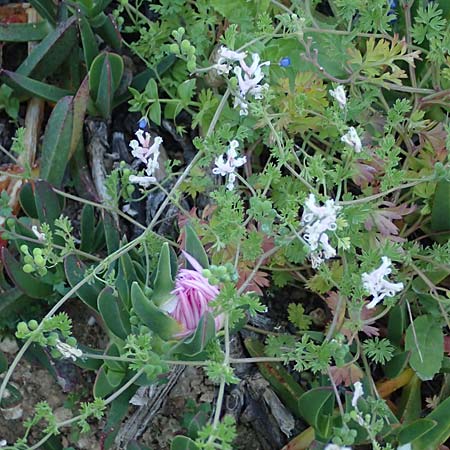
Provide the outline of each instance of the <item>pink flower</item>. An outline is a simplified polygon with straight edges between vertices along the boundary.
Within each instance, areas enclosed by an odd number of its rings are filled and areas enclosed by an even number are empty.
[[[211,285],[207,279],[202,274],[203,267],[191,256],[183,251],[184,257],[194,269],[180,269],[175,280],[175,288],[172,292],[173,296],[172,299],[161,307],[182,326],[183,330],[175,336],[179,338],[184,337],[195,331],[202,316],[207,312],[213,312],[208,303],[215,299],[219,293],[219,289],[215,286]],[[223,317],[220,315],[215,318],[216,331],[223,326]]]

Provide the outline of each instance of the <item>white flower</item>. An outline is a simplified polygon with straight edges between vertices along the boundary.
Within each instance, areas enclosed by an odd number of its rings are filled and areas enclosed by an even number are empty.
[[[4,447],[8,445],[6,440],[5,439],[1,439],[3,440],[0,440],[0,447]]]
[[[342,85],[338,85],[334,90],[329,90],[330,95],[336,99],[341,109],[345,109],[347,101],[346,94],[344,87]]]
[[[364,394],[363,388],[361,382],[358,381],[354,383],[354,391],[351,403],[353,408],[357,409],[357,403],[360,397],[361,398]]]
[[[56,348],[61,354],[64,358],[69,358],[73,360],[74,361],[78,358],[82,356],[82,351],[79,349],[59,340],[56,344]]]
[[[351,450],[351,447],[342,447],[338,445],[334,444],[328,444],[325,448],[324,450]]]
[[[224,157],[225,156],[221,155],[214,161],[216,166],[212,171],[214,175],[228,176],[227,184],[227,188],[231,191],[234,187],[234,183],[236,178],[235,169],[241,167],[246,161],[246,157],[237,157],[237,153],[236,148],[239,147],[239,143],[236,139],[230,142],[229,148],[226,153],[227,157],[226,161]]]
[[[136,210],[135,211],[129,203],[127,203],[123,205],[122,210],[125,213],[132,217],[136,216],[138,214]]]
[[[397,283],[393,283],[383,278],[388,276],[392,271],[390,267],[391,265],[391,260],[383,255],[382,259],[382,263],[380,267],[369,273],[363,273],[362,275],[363,287],[373,296],[373,300],[365,306],[369,309],[373,308],[386,297],[392,297],[402,290],[404,286],[401,282]]]
[[[39,241],[45,241],[46,238],[44,233],[40,232],[37,227],[38,226],[34,225],[31,227],[32,231]]]
[[[301,223],[304,227],[303,237],[308,244],[311,254],[310,256],[313,268],[317,268],[325,259],[329,259],[336,256],[336,250],[330,245],[327,231],[335,231],[337,227],[336,222],[337,218],[337,214],[341,207],[337,206],[332,199],[327,200],[323,206],[316,205],[316,200],[314,194],[310,194],[308,198],[305,202]]]
[[[151,176],[142,176],[130,175],[129,178],[129,182],[133,184],[138,184],[145,188],[148,188],[149,186],[157,181],[155,177]]]
[[[232,67],[231,63],[238,61],[242,61],[247,56],[247,52],[238,52],[231,50],[224,46],[222,46],[219,51],[219,58],[217,63],[214,67],[220,75],[229,73]]]
[[[353,127],[349,127],[349,129],[347,133],[341,137],[341,141],[345,143],[354,149],[356,153],[360,153],[362,149],[362,144],[360,139],[355,128]]]

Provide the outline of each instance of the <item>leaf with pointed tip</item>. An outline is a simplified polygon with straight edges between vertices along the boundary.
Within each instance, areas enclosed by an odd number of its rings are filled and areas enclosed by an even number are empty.
[[[19,67],[16,71],[20,75],[33,77],[40,80],[54,73],[55,71],[66,59],[71,50],[77,44],[76,16],[73,16],[62,23],[53,31],[46,36],[38,45],[34,47],[32,51]]]
[[[70,143],[70,150],[68,159],[70,159],[76,151],[78,144],[82,138],[83,134],[83,128],[84,120],[89,100],[89,87],[88,76],[86,76],[80,85],[73,99],[73,120],[72,133]]]
[[[67,96],[58,101],[48,121],[43,139],[41,165],[40,168],[40,177],[58,186],[61,184],[69,158],[73,124],[73,97]]]
[[[102,12],[100,12],[97,16],[90,19],[90,22],[94,29],[97,34],[114,49],[118,50],[121,48],[122,40],[120,33],[115,23],[114,19],[112,15],[107,15]]]
[[[90,25],[88,21],[85,17],[80,17],[79,24],[80,34],[84,56],[85,61],[87,69],[89,70],[94,59],[99,53],[99,49],[96,40],[95,36]]]
[[[39,41],[46,37],[51,29],[46,21],[42,21],[37,23],[28,23],[20,24],[16,23],[6,24],[0,24],[0,41],[7,42],[20,42]]]
[[[33,182],[26,182],[22,187],[19,196],[19,200],[21,207],[27,216],[37,220],[38,217],[38,213],[36,209],[35,197],[34,193]]]
[[[213,316],[210,312],[206,312],[201,318],[194,333],[172,348],[171,353],[183,355],[190,357],[197,355],[203,351],[207,345],[215,335],[215,321]]]
[[[96,57],[93,61],[89,73],[89,85],[91,96],[95,103],[97,109],[104,118],[109,118],[112,111],[114,94],[120,83],[124,69],[123,60],[120,56],[112,53],[104,52]]]
[[[3,248],[2,255],[3,262],[9,276],[16,286],[29,297],[37,299],[48,299],[53,293],[53,287],[30,274],[24,272],[22,266],[11,254],[6,248]]]
[[[129,314],[119,297],[113,293],[113,290],[109,287],[105,287],[98,296],[98,309],[107,327],[113,334],[121,339],[125,340],[128,335],[131,331],[131,328],[129,320]]]
[[[55,3],[51,0],[30,0],[31,5],[33,6],[42,18],[49,22],[53,26],[57,25],[56,24],[57,12]]]
[[[156,306],[160,306],[171,297],[171,293],[175,287],[174,278],[172,275],[172,270],[169,247],[167,243],[164,243],[162,247],[158,262],[155,279],[154,278],[153,287],[152,300]]]
[[[25,96],[33,96],[47,100],[55,103],[65,96],[72,94],[72,92],[64,89],[59,88],[14,72],[3,69],[0,69],[0,80],[12,88],[18,93]]]
[[[201,242],[192,226],[188,223],[185,227],[186,239],[186,247],[185,249],[188,254],[194,257],[199,264],[204,268],[209,268],[209,263],[207,255]],[[187,268],[192,269],[192,268],[187,260]]]
[[[82,281],[85,278],[87,266],[74,255],[68,255],[65,259],[64,264],[66,276],[69,283],[72,288]],[[102,285],[96,279],[92,284],[86,283],[77,289],[76,293],[79,298],[85,302],[88,306],[97,311],[97,299],[102,289]]]
[[[39,221],[42,223],[47,223],[53,231],[55,227],[54,223],[56,219],[60,217],[64,204],[64,200],[62,197],[58,197],[49,183],[45,181],[40,180],[35,183],[35,200]]]
[[[300,413],[307,423],[314,427],[318,431],[321,436],[327,437],[329,429],[327,418],[332,416],[334,407],[334,394],[331,388],[320,387],[312,389],[303,394],[298,400],[298,405]]]
[[[131,298],[134,312],[143,323],[163,339],[166,340],[173,338],[173,336],[181,331],[181,326],[173,319],[165,313],[157,308],[145,295],[137,282],[133,282],[131,289]]]

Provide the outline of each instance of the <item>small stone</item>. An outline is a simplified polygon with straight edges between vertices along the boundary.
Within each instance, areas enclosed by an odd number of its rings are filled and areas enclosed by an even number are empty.
[[[0,342],[0,350],[4,352],[9,354],[13,354],[17,353],[18,349],[18,346],[16,341],[14,338],[6,337]]]

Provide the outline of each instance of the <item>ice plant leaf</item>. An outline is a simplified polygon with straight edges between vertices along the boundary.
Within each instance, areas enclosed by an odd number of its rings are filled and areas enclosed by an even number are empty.
[[[42,21],[36,24],[32,23],[26,24],[19,24],[15,23],[9,24],[0,24],[0,41],[7,42],[19,42],[38,41],[46,37],[50,30],[49,24],[45,21]]]
[[[152,301],[147,298],[137,282],[133,282],[131,289],[131,297],[133,308],[136,314],[142,322],[163,339],[167,340],[171,338],[176,334],[181,331],[181,327],[177,322],[162,311],[158,309]]]
[[[74,255],[68,255],[65,259],[64,266],[67,279],[72,288],[85,278],[87,266]],[[98,281],[94,281],[92,284],[86,283],[77,290],[76,295],[89,306],[95,310],[97,310],[97,298],[103,286]]]
[[[126,310],[120,298],[116,295],[114,295],[113,290],[109,287],[105,287],[98,297],[98,309],[102,316],[102,317],[110,331],[116,336],[124,340],[131,331],[129,320],[129,314]]]
[[[204,350],[209,341],[215,336],[215,321],[213,316],[210,312],[206,312],[202,317],[193,335],[187,338],[174,347],[171,351],[175,354],[181,354],[190,357],[197,355]]]
[[[65,89],[62,89],[48,84],[8,70],[0,69],[0,78],[5,84],[14,89],[15,92],[25,96],[33,96],[54,102],[58,101],[65,96],[72,94],[72,92]]]
[[[40,80],[54,73],[57,68],[65,61],[72,48],[77,42],[76,17],[73,16],[66,21],[62,23],[53,31],[46,36],[33,50],[30,54],[19,67],[16,72],[21,75],[35,78]]]
[[[80,17],[78,25],[79,25],[80,34],[86,66],[89,70],[94,59],[99,53],[99,51],[95,36],[89,23],[86,18]]]
[[[412,442],[431,430],[437,425],[436,421],[425,418],[421,419],[418,419],[415,421],[405,425],[402,427],[399,433],[399,444],[402,445]]]
[[[331,431],[327,425],[326,417],[328,417],[333,413],[334,403],[334,394],[331,388],[319,387],[321,388],[315,388],[308,391],[301,396],[298,401],[299,409],[302,416],[308,424],[312,425],[315,429],[319,431],[322,436],[325,436],[328,431]]]
[[[186,239],[185,249],[188,254],[195,258],[196,261],[205,269],[209,268],[209,263],[208,258],[201,242],[192,226],[188,223],[185,227]],[[192,269],[192,268],[187,260],[187,268]]]
[[[152,301],[158,306],[162,305],[166,301],[171,297],[171,293],[175,286],[174,279],[172,275],[172,271],[170,257],[170,252],[168,244],[164,243],[162,247],[158,262],[158,264],[155,279],[153,285]]]
[[[73,124],[73,97],[68,96],[62,98],[55,107],[50,117],[45,131],[42,149],[42,155],[40,171],[40,177],[56,185],[60,185],[63,179],[66,166],[69,158]]]
[[[444,341],[442,329],[435,321],[433,317],[429,315],[424,315],[415,319],[413,323],[408,327],[405,337],[405,350],[411,351],[410,365],[415,371],[421,380],[431,380],[440,369],[442,364],[444,345]]]
[[[437,421],[437,425],[417,439],[414,443],[414,450],[425,450],[438,448],[442,444],[450,437],[450,416],[448,412],[450,408],[450,396],[438,405],[439,406],[426,417],[429,420]]]
[[[119,86],[122,77],[124,66],[122,58],[118,55],[106,52],[98,55],[93,61],[89,73],[89,85],[91,96],[100,114],[105,118],[109,118],[112,111],[114,94]]]

